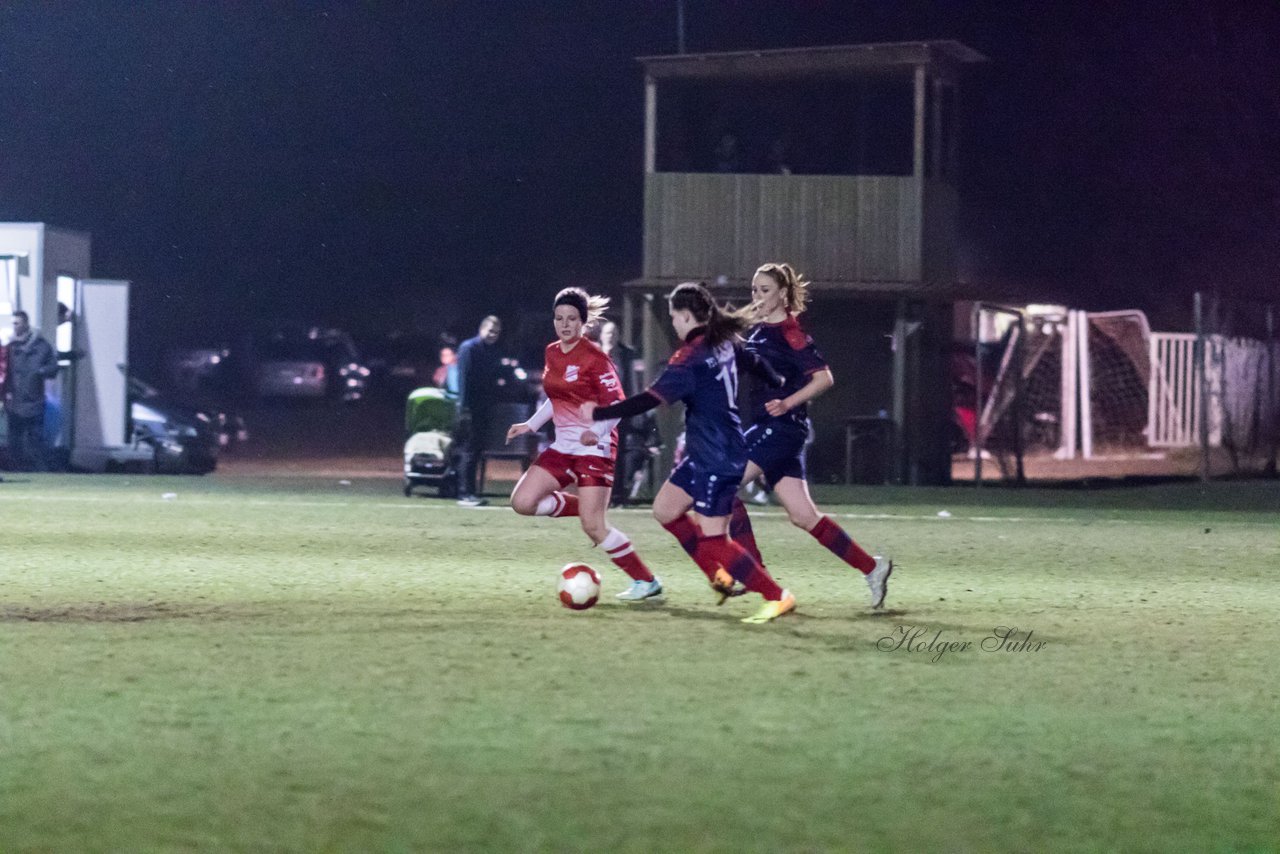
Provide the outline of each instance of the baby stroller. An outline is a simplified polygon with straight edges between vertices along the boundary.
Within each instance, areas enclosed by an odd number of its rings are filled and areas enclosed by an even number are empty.
[[[458,476],[453,464],[451,432],[455,416],[455,402],[448,397],[443,389],[425,386],[410,393],[407,400],[405,422],[407,438],[403,452],[404,477],[403,492],[408,498],[415,487],[436,488],[440,497],[456,497],[458,488]]]

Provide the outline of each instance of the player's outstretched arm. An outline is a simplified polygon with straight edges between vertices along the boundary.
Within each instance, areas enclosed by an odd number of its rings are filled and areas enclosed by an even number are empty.
[[[644,413],[661,405],[663,401],[655,394],[650,391],[645,391],[607,407],[588,402],[581,405],[580,412],[583,418],[590,421],[598,421],[627,418]]]
[[[506,443],[508,444],[515,438],[526,433],[533,432],[541,428],[553,416],[553,405],[547,398],[529,419],[524,422],[512,424],[507,432]]]

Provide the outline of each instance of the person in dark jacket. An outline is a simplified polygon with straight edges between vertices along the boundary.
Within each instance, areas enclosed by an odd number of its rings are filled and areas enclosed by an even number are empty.
[[[457,353],[457,424],[455,430],[456,463],[460,479],[458,504],[467,507],[482,506],[488,502],[477,494],[477,468],[491,425],[495,391],[501,365],[501,353],[496,345],[502,330],[499,317],[489,315],[481,322],[477,336],[463,342]]]
[[[649,450],[646,444],[650,425],[656,421],[651,412],[634,418],[621,420],[618,427],[616,474],[610,506],[625,506],[629,501],[634,475],[639,466],[647,464]],[[635,393],[634,385],[636,352],[622,341],[618,325],[611,320],[596,324],[591,336],[615,364],[624,396],[630,396]]]
[[[58,369],[57,359],[53,348],[40,334],[31,328],[28,315],[24,310],[13,313],[14,338],[7,347],[7,368],[4,381],[4,393],[9,435],[9,456],[14,467],[24,471],[43,470],[46,466],[46,451],[44,439],[45,397],[45,382],[56,376]]]

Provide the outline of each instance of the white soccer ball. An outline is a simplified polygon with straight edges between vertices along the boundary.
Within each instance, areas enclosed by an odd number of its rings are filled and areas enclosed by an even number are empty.
[[[572,563],[565,566],[560,572],[557,585],[558,595],[562,606],[574,610],[585,610],[595,605],[599,599],[601,584],[601,577],[597,571],[588,565],[579,563]]]

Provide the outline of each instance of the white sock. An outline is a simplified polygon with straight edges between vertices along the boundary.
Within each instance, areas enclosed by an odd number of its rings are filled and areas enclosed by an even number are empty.
[[[632,551],[631,542],[626,534],[615,528],[610,528],[606,538],[598,545],[613,557],[620,557]]]

